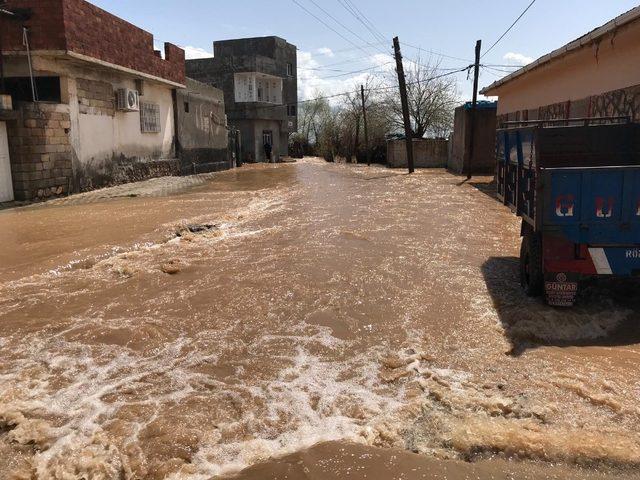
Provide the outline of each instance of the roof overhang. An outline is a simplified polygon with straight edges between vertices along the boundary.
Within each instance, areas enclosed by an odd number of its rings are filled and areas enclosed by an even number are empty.
[[[541,57],[535,61],[482,89],[480,93],[486,96],[498,96],[497,90],[506,84],[524,75],[529,72],[575,51],[583,48],[592,44],[608,34],[623,26],[640,19],[640,5],[617,17],[604,25],[552,52]]]
[[[118,71],[132,76],[132,77],[144,79],[153,82],[180,89],[186,88],[186,85],[167,79],[125,67],[71,51],[59,50],[35,50],[30,52],[32,56],[39,56],[62,60],[69,60],[84,63],[89,63],[101,68]],[[26,56],[26,52],[22,51],[6,51],[1,54],[7,56]]]

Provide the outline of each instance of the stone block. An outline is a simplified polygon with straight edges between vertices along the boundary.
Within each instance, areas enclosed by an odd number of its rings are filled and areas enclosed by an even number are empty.
[[[31,149],[30,150],[30,153],[39,154],[45,154],[51,151],[49,148],[49,145],[35,145],[27,148]]]

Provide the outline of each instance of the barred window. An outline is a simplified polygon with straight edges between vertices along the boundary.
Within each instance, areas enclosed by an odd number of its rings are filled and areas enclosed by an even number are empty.
[[[141,133],[158,133],[161,131],[160,120],[160,108],[158,104],[156,104],[141,102],[140,107],[140,113]]]

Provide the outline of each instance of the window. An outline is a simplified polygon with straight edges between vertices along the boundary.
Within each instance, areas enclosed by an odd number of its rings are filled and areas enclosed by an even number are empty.
[[[287,63],[287,76],[293,76],[293,64],[291,63]]]
[[[61,103],[61,89],[59,77],[35,77],[34,80],[36,95],[36,100],[44,102]],[[13,78],[5,78],[5,84],[7,93],[11,95],[14,104],[21,101],[28,102],[33,102],[31,82],[30,77],[15,77]]]
[[[158,104],[144,103],[144,102],[140,104],[140,113],[141,133],[158,133],[161,131],[160,120],[160,108]]]
[[[185,113],[189,113],[190,109],[189,111],[190,106],[189,108],[189,102],[184,102],[184,109]]]
[[[297,116],[296,115],[296,105],[288,105],[287,108],[287,115],[291,117]]]

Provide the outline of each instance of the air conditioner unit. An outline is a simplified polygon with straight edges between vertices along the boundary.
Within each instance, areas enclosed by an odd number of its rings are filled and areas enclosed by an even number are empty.
[[[122,111],[131,112],[139,111],[140,109],[139,95],[138,91],[124,88],[122,89],[118,89],[117,94],[117,106],[118,110]]]

